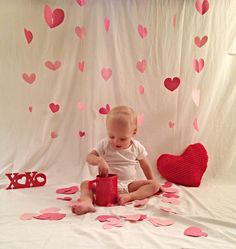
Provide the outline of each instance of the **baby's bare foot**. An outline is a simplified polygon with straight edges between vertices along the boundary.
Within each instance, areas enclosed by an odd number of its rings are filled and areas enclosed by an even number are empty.
[[[128,194],[120,194],[118,198],[118,203],[121,205],[125,205],[127,203],[131,201],[131,197],[130,194],[126,193]]]
[[[72,206],[72,212],[78,215],[86,214],[86,213],[90,212],[94,212],[96,211],[95,208],[92,203],[84,201],[80,201],[82,202],[79,202],[79,204]]]

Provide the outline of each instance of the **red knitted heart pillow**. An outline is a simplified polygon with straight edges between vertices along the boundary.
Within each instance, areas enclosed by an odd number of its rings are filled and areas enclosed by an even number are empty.
[[[197,143],[188,146],[182,155],[178,156],[169,154],[164,154],[160,156],[157,160],[157,168],[161,175],[166,179],[171,182],[182,185],[196,187],[200,185],[202,177],[207,167],[208,157],[207,152],[203,145],[199,143]]]

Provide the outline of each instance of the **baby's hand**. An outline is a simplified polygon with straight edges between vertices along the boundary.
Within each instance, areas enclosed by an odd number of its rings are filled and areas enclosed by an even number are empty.
[[[99,175],[103,177],[107,177],[108,175],[108,174],[109,167],[106,161],[101,157],[100,158],[98,164],[98,169]]]

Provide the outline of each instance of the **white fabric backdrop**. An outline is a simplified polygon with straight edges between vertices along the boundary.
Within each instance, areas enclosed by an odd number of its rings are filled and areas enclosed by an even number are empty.
[[[108,0],[88,0],[84,6],[80,6],[76,1],[50,0],[46,1],[40,0],[1,0],[0,5],[0,66],[1,70],[0,79],[0,163],[0,176],[2,181],[6,181],[5,172],[20,172],[36,170],[47,174],[49,183],[77,181],[90,176],[85,162],[86,154],[100,138],[106,135],[105,124],[105,115],[99,114],[99,109],[107,104],[111,107],[122,104],[133,106],[139,115],[139,130],[136,138],[141,140],[147,148],[154,169],[157,174],[155,163],[157,157],[163,153],[180,154],[190,143],[202,142],[209,153],[209,165],[203,181],[219,179],[236,181],[236,135],[235,131],[236,115],[236,78],[235,74],[236,66],[235,45],[236,1],[230,0],[220,1],[212,0],[208,11],[203,16],[195,9],[195,1],[183,0],[116,1]],[[43,13],[46,3],[53,9],[62,8],[65,14],[65,20],[58,26],[51,29],[45,22]],[[181,81],[179,86],[173,93],[165,88],[164,80],[169,77],[179,77]],[[205,64],[201,72],[197,73],[193,67],[193,60],[204,58]],[[61,61],[61,66],[55,71],[46,68],[45,61]],[[208,42],[200,48],[195,45],[194,40],[196,36],[202,37],[208,35]],[[29,74],[35,73],[36,79],[31,85],[22,78],[23,73]],[[195,104],[191,96],[194,89],[200,90],[199,107]],[[104,80],[101,74],[102,68],[111,68],[112,74],[108,80]],[[143,73],[135,67],[140,60],[146,60],[147,66]],[[33,40],[28,45],[24,33],[24,27],[32,32]],[[86,28],[86,34],[81,38],[74,32],[77,26]],[[138,31],[138,24],[147,28],[147,36],[142,39]],[[53,102],[60,104],[59,112],[52,113],[48,105]],[[105,32],[104,18],[110,19],[109,31]],[[79,70],[78,63],[84,61],[83,73]],[[199,131],[194,128],[193,123],[197,119]],[[51,138],[51,131],[59,135],[55,138]],[[86,132],[83,137],[79,137],[79,131]],[[139,90],[140,85],[144,87],[143,95]],[[168,126],[170,121],[174,123],[173,129]]]

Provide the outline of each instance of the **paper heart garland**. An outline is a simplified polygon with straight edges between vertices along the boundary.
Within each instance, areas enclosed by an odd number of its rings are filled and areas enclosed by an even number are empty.
[[[33,38],[33,35],[31,31],[26,29],[27,28],[24,28],[24,32],[27,43],[30,44]]]
[[[49,106],[50,110],[54,113],[58,112],[60,108],[59,104],[55,103],[50,103]]]
[[[46,61],[45,64],[45,66],[49,69],[55,71],[61,66],[61,62],[58,60],[57,59],[54,63],[50,61]]]
[[[63,22],[64,18],[64,11],[62,9],[58,9],[52,10],[49,5],[45,5],[44,10],[44,17],[46,22],[50,28],[54,28],[61,24]]]
[[[202,0],[196,0],[195,6],[198,12],[202,15],[203,15],[207,12],[209,8],[209,4],[208,0],[203,0],[202,4],[201,1]]]
[[[109,113],[110,112],[110,108],[109,104],[106,104],[106,107],[102,107],[99,109],[99,113],[105,115]]]
[[[147,28],[141,25],[138,25],[138,32],[139,34],[142,39],[146,37],[147,35]]]
[[[164,81],[164,85],[168,90],[173,91],[178,88],[178,87],[180,83],[180,78],[178,77],[174,77],[173,79],[169,78],[166,78]]]
[[[112,69],[110,68],[104,68],[101,70],[101,74],[103,78],[105,81],[109,80],[110,76],[111,78],[112,73]]]
[[[22,77],[28,84],[32,84],[35,80],[36,78],[36,74],[34,73],[29,74],[29,75],[25,73],[23,73]]]
[[[205,45],[208,40],[208,37],[206,36],[202,37],[202,39],[200,39],[197,35],[194,39],[195,45],[200,48]]]
[[[203,232],[202,232],[201,228],[190,226],[192,227],[188,227],[184,232],[184,235],[188,236],[197,237],[207,237],[208,235],[207,233]]]
[[[178,156],[177,155],[165,154],[161,155],[157,160],[157,168],[160,173],[163,177],[169,181],[174,183],[179,184],[186,186],[190,186],[197,187],[200,185],[202,177],[207,167],[208,157],[207,152],[203,145],[199,143],[197,143],[188,146],[182,154]]]
[[[144,59],[140,61],[139,60],[136,64],[136,67],[139,72],[144,73],[144,72],[146,69],[147,65],[147,61]]]

